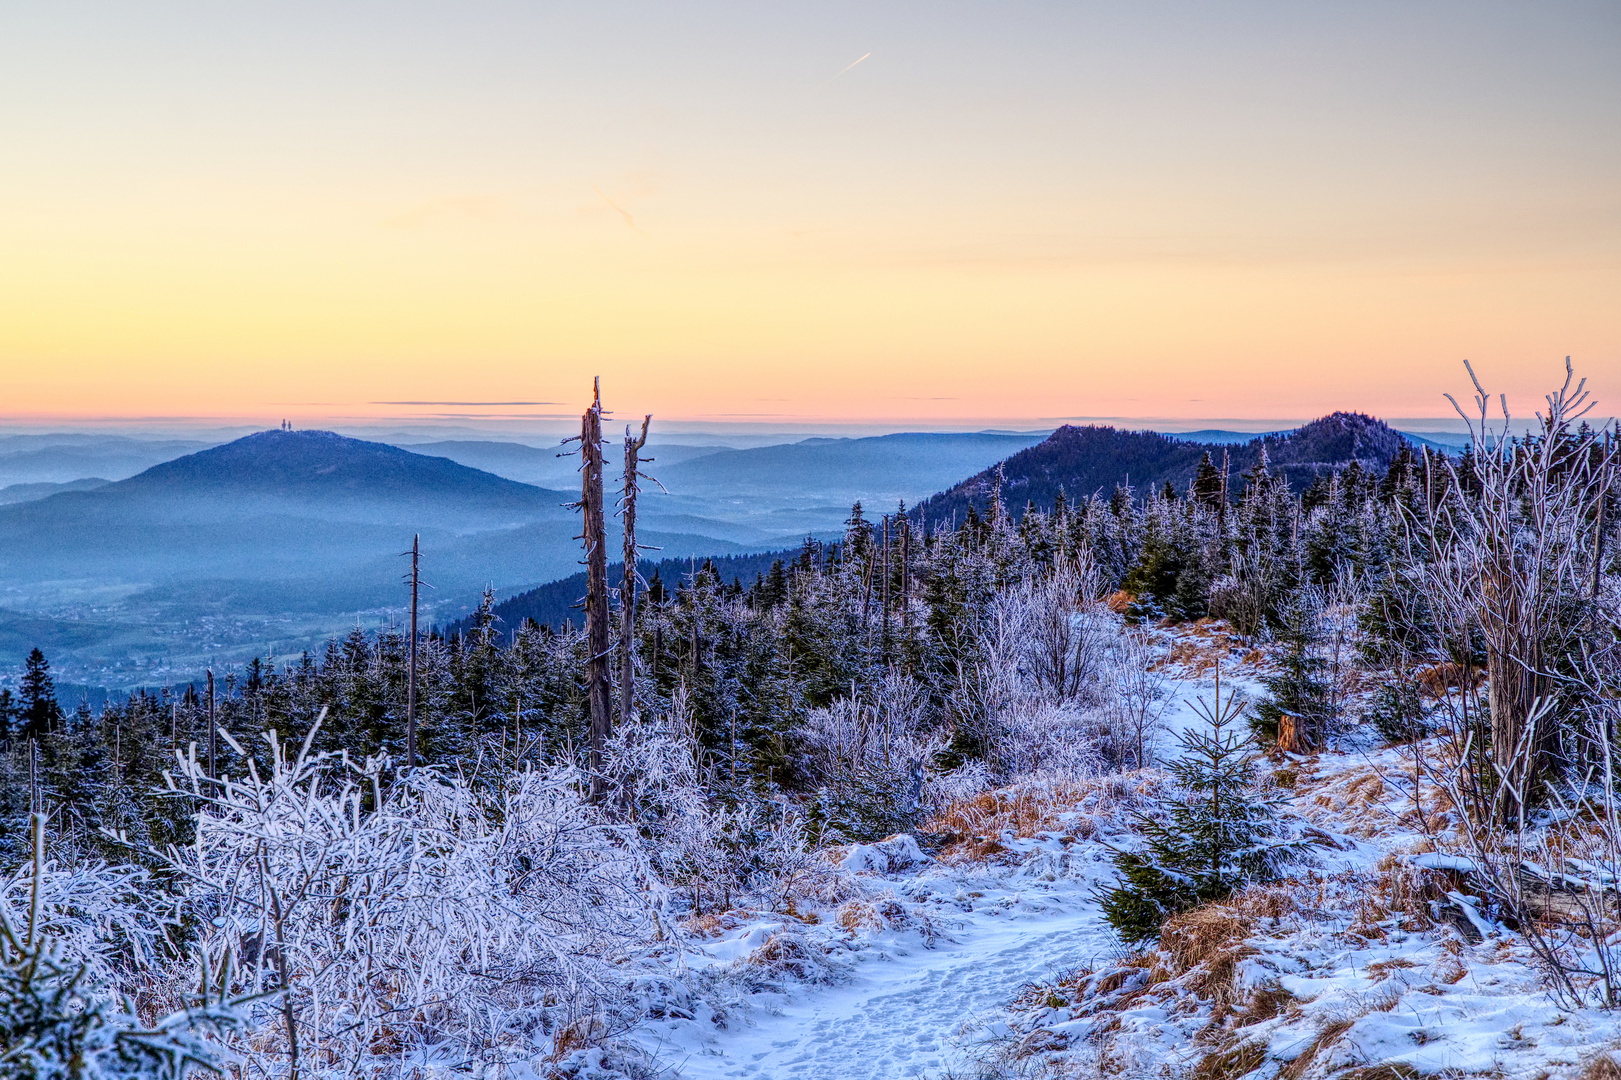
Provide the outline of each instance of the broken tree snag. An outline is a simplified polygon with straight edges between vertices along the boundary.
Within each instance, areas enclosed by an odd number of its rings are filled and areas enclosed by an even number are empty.
[[[580,504],[583,521],[582,535],[587,569],[587,593],[585,601],[586,640],[589,653],[587,668],[587,692],[590,716],[589,769],[591,775],[590,794],[592,801],[599,801],[603,792],[602,761],[607,741],[611,734],[609,614],[603,493],[603,459],[601,429],[600,379],[594,381],[594,401],[582,416],[581,445],[582,498]]]
[[[208,775],[210,780],[217,779],[216,763],[217,741],[216,700],[214,677],[211,667],[206,672],[207,681],[208,751]]]
[[[620,718],[622,723],[630,721],[635,711],[634,682],[634,646],[638,551],[635,537],[636,507],[640,464],[649,459],[643,459],[639,454],[646,444],[651,416],[646,415],[639,436],[633,436],[631,428],[627,424],[624,447],[624,468],[621,511],[623,518],[623,576],[620,589],[620,637],[619,668]]]
[[[1308,749],[1295,716],[1287,713],[1279,713],[1276,748],[1280,753],[1303,753]]]
[[[418,614],[420,579],[420,535],[415,533],[410,554],[411,560],[410,580],[411,592],[411,606],[409,634],[406,746],[406,768],[414,768],[416,763],[416,706],[418,671]]]

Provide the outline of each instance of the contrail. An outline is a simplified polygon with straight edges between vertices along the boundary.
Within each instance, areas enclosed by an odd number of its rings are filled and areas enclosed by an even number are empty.
[[[645,236],[645,232],[637,226],[632,215],[619,206],[597,187],[593,184],[593,189],[605,203],[620,214],[625,224],[630,228]]]
[[[822,84],[823,88],[871,56],[873,53],[869,52],[860,57]]]

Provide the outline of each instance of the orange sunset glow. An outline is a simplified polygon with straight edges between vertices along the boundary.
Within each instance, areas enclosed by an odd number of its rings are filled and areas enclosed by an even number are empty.
[[[153,417],[322,419],[575,412],[597,373],[620,409],[678,419],[955,424],[1045,422],[1072,416],[1302,418],[1345,407],[1392,417],[1444,415],[1466,357],[1511,396],[1538,391],[1570,353],[1602,394],[1621,377],[1621,107],[1613,7],[1493,5],[1000,6],[604,7],[567,12],[516,5],[304,5],[295,17],[204,5],[15,7],[0,16],[0,352],[4,418],[19,422]]]

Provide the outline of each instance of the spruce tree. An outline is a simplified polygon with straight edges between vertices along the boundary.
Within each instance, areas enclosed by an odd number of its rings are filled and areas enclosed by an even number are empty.
[[[1319,597],[1310,587],[1294,590],[1286,599],[1279,614],[1282,625],[1277,635],[1285,647],[1279,673],[1261,679],[1269,694],[1255,709],[1254,729],[1263,737],[1277,739],[1283,715],[1293,717],[1303,747],[1317,748],[1335,715],[1330,687],[1324,676],[1326,664],[1317,651],[1321,638]]]
[[[1114,861],[1121,881],[1098,895],[1106,921],[1129,943],[1153,939],[1166,918],[1199,905],[1224,899],[1245,885],[1276,880],[1284,868],[1304,855],[1305,843],[1289,838],[1278,817],[1278,800],[1256,787],[1254,737],[1242,728],[1247,705],[1236,690],[1223,697],[1218,668],[1213,704],[1202,699],[1193,705],[1209,727],[1179,734],[1180,751],[1169,765],[1180,789],[1177,795],[1151,813],[1136,813],[1135,820],[1146,841],[1141,850],[1117,852]]]
[[[31,650],[26,659],[24,673],[19,686],[21,729],[20,734],[24,740],[41,739],[56,727],[63,715],[57,700],[54,682],[48,662],[40,649],[36,647]]]
[[[1198,466],[1196,474],[1190,486],[1190,497],[1213,511],[1219,506],[1223,497],[1223,479],[1221,473],[1213,463],[1210,453],[1206,450]]]

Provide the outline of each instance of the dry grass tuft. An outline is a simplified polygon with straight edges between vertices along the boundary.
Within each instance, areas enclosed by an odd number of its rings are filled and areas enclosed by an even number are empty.
[[[720,936],[724,931],[734,928],[735,921],[722,914],[708,913],[687,918],[682,925],[690,932],[700,937],[708,938]]]
[[[956,838],[940,852],[944,859],[962,861],[982,861],[1006,852],[999,839],[1008,832],[1021,839],[1058,831],[1085,838],[1096,834],[1099,819],[1121,819],[1127,812],[1147,805],[1162,795],[1166,777],[1158,770],[1149,769],[1080,779],[1028,782],[952,801],[925,824],[924,831]]]
[[[1291,1013],[1298,1008],[1298,1000],[1292,993],[1280,986],[1270,984],[1259,987],[1252,991],[1243,1004],[1242,1026],[1247,1026],[1276,1018]]]
[[[554,1062],[560,1061],[576,1051],[601,1044],[609,1035],[608,1025],[604,1017],[594,1014],[577,1018],[559,1027],[553,1034],[553,1045],[550,1060]]]
[[[1348,1019],[1338,1019],[1329,1022],[1297,1057],[1285,1064],[1278,1073],[1279,1080],[1297,1080],[1305,1074],[1320,1053],[1342,1038],[1351,1027],[1353,1022]]]
[[[1413,1066],[1400,1062],[1392,1062],[1369,1066],[1355,1068],[1339,1074],[1336,1080],[1415,1080],[1422,1075]]]
[[[1076,1016],[1092,1016],[1128,1009],[1169,982],[1173,977],[1155,953],[1139,951],[1124,957],[1115,965],[1099,969],[1086,966],[1068,970],[1052,983],[1028,984],[1020,990],[1013,1004],[1016,1009],[1029,1010],[1040,1008],[1071,1008]]]
[[[1410,969],[1417,966],[1414,962],[1402,957],[1393,957],[1388,959],[1369,963],[1365,969],[1373,979],[1384,979],[1389,977],[1394,971],[1402,969]]]
[[[1266,1048],[1264,1043],[1252,1042],[1242,1042],[1237,1045],[1208,1055],[1192,1071],[1192,1080],[1236,1080],[1258,1069],[1266,1061]]]
[[[883,930],[886,924],[873,903],[863,900],[851,900],[841,905],[834,911],[834,920],[838,926],[847,931],[856,932],[863,930]]]
[[[819,955],[798,936],[784,932],[774,934],[763,944],[747,956],[746,961],[749,965],[774,973],[788,975],[803,981],[817,981],[825,975],[827,969],[823,958]]]
[[[1357,878],[1354,906],[1356,917],[1348,932],[1365,939],[1383,939],[1386,935],[1386,926],[1391,923],[1410,932],[1426,932],[1434,927],[1430,901],[1444,898],[1448,886],[1436,873],[1413,868],[1405,858],[1387,853],[1376,863],[1373,875]]]
[[[848,901],[838,907],[833,914],[834,922],[843,929],[850,931],[897,929],[905,926],[911,921],[904,905],[895,897],[885,897],[874,900],[857,899]]]
[[[1219,1023],[1236,1005],[1234,978],[1238,962],[1255,951],[1246,941],[1254,929],[1254,916],[1239,907],[1241,897],[1226,903],[1206,905],[1172,917],[1162,928],[1160,944],[1180,970],[1188,973],[1181,981],[1193,993],[1213,1003],[1212,1019]]]
[[[1621,1080],[1621,1067],[1609,1054],[1600,1054],[1591,1061],[1581,1074],[1581,1080]]]
[[[1429,975],[1437,984],[1453,985],[1461,981],[1467,973],[1467,967],[1459,957],[1449,954],[1444,954],[1430,968]]]

